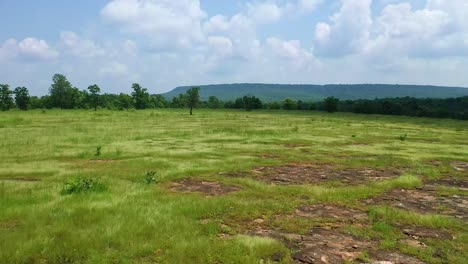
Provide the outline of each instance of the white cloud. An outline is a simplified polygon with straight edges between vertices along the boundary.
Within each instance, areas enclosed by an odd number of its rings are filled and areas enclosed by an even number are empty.
[[[96,45],[94,41],[88,39],[84,39],[74,32],[69,31],[65,31],[60,33],[60,44],[59,46],[63,49],[63,53],[66,54],[82,58],[94,58],[100,56],[105,56],[105,51],[101,48]]]
[[[233,46],[232,42],[229,38],[223,37],[216,37],[212,36],[214,37],[209,37],[207,41],[211,51],[214,52],[217,56],[224,57],[228,57],[232,55],[233,51]]]
[[[332,16],[329,23],[324,23],[324,22],[317,24],[315,31],[316,40],[315,45],[316,51],[320,54],[335,56],[340,56],[357,52],[361,50],[369,38],[370,30],[370,26],[372,25],[371,8],[372,0],[343,0],[341,8],[337,13]]]
[[[267,39],[266,43],[272,50],[274,54],[282,58],[292,60],[300,60],[314,57],[313,56],[312,53],[303,49],[299,40],[293,40],[285,41],[278,38],[273,37]]]
[[[201,8],[198,0],[113,0],[107,4],[101,12],[102,17],[106,22],[119,26],[125,31],[143,35],[152,40],[153,47],[157,49],[180,48],[190,48],[193,42],[200,41],[204,38],[201,28],[201,20],[206,16],[204,11]]]
[[[318,6],[324,2],[324,0],[298,0],[297,7],[299,10],[304,11],[311,11],[315,10]]]
[[[114,61],[109,63],[100,69],[98,73],[100,77],[109,78],[125,78],[127,77],[129,73],[128,68],[125,64],[117,62]]]
[[[8,39],[0,48],[0,59],[8,59],[17,58],[28,61],[45,61],[54,59],[58,57],[59,53],[50,47],[45,40],[40,40],[32,37],[28,37],[18,43],[15,39]]]
[[[256,2],[252,3],[247,3],[247,10],[245,16],[250,19],[251,19],[256,23],[261,24],[275,22],[279,20],[286,12],[288,8],[289,10],[289,5],[280,6],[275,3],[271,2]]]

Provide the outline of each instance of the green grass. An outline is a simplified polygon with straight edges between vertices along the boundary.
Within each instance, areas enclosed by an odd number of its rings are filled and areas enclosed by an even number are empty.
[[[218,237],[227,227],[223,223],[253,219],[291,213],[298,206],[305,203],[338,202],[359,207],[359,200],[396,188],[414,188],[421,185],[424,178],[438,178],[458,174],[447,165],[450,160],[468,160],[468,122],[462,121],[307,112],[259,111],[250,112],[223,110],[196,110],[193,117],[186,110],[110,111],[70,111],[48,110],[23,112],[13,111],[0,113],[0,263],[269,263],[272,255],[282,252],[285,264],[289,262],[291,252],[280,242],[272,239],[247,236],[238,228],[233,228],[229,239]],[[274,186],[249,178],[227,178],[217,173],[228,171],[250,171],[253,167],[300,162],[320,161],[335,164],[341,168],[380,167],[402,166],[406,172],[398,178],[359,186]],[[466,223],[450,217],[427,215],[373,206],[369,211],[376,224],[367,232],[373,236],[399,237],[397,231],[389,226],[399,222],[449,229],[460,237],[454,244],[435,243],[431,248],[454,252],[452,258],[458,260],[467,257],[454,248],[466,246]],[[188,177],[217,181],[242,187],[241,191],[221,196],[207,198],[202,195],[175,193],[168,188],[171,181]],[[76,195],[61,195],[62,187],[74,176],[95,179],[107,187],[97,192],[87,192]],[[287,219],[275,223],[290,230],[304,231],[310,224],[300,221],[287,223]],[[157,181],[149,185],[144,182],[148,172],[156,172]],[[435,160],[446,162],[438,167],[430,163]],[[297,148],[285,147],[289,144],[301,144]],[[203,224],[202,219],[212,219],[208,224]],[[403,142],[399,137],[405,133],[407,137]],[[453,190],[443,189],[445,193],[453,194]],[[437,263],[437,258],[424,260]]]

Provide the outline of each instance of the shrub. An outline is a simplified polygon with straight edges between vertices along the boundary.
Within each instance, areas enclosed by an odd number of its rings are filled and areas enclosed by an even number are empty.
[[[67,195],[81,193],[95,192],[99,192],[107,190],[107,187],[102,183],[99,180],[87,177],[76,177],[70,180],[71,181],[66,182],[62,189],[61,194],[63,195]]]
[[[100,156],[101,154],[101,152],[102,146],[97,146],[96,148],[96,152],[95,156]]]
[[[145,183],[149,185],[150,184],[157,182],[156,176],[156,172],[154,171],[150,171],[146,173],[145,178]]]
[[[399,138],[401,141],[405,141],[406,140],[408,135],[405,133],[404,135],[400,135]]]

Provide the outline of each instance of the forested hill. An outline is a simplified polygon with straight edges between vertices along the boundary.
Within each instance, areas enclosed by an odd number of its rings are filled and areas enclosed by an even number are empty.
[[[201,100],[207,100],[209,96],[215,96],[224,101],[231,100],[248,95],[253,95],[266,102],[283,100],[287,98],[306,101],[317,101],[332,96],[345,100],[385,98],[404,97],[408,96],[418,98],[446,98],[468,96],[468,88],[432,86],[406,85],[365,84],[345,85],[295,85],[273,84],[221,84],[219,85],[212,85],[200,86]],[[187,91],[190,87],[179,87],[163,95],[169,99]]]

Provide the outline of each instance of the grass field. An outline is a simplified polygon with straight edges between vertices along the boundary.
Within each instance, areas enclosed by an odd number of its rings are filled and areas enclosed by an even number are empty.
[[[468,263],[467,189],[468,161],[468,122],[463,121],[305,112],[257,112],[196,110],[194,116],[189,116],[187,110],[107,111],[71,111],[48,110],[23,112],[15,111],[0,113],[0,263],[295,263],[333,263],[335,257],[348,256],[338,261],[355,262],[409,258],[405,263]],[[64,192],[64,185],[79,178],[99,181],[86,192]],[[318,244],[317,239],[328,241],[328,245]],[[318,255],[319,262],[309,260]]]

